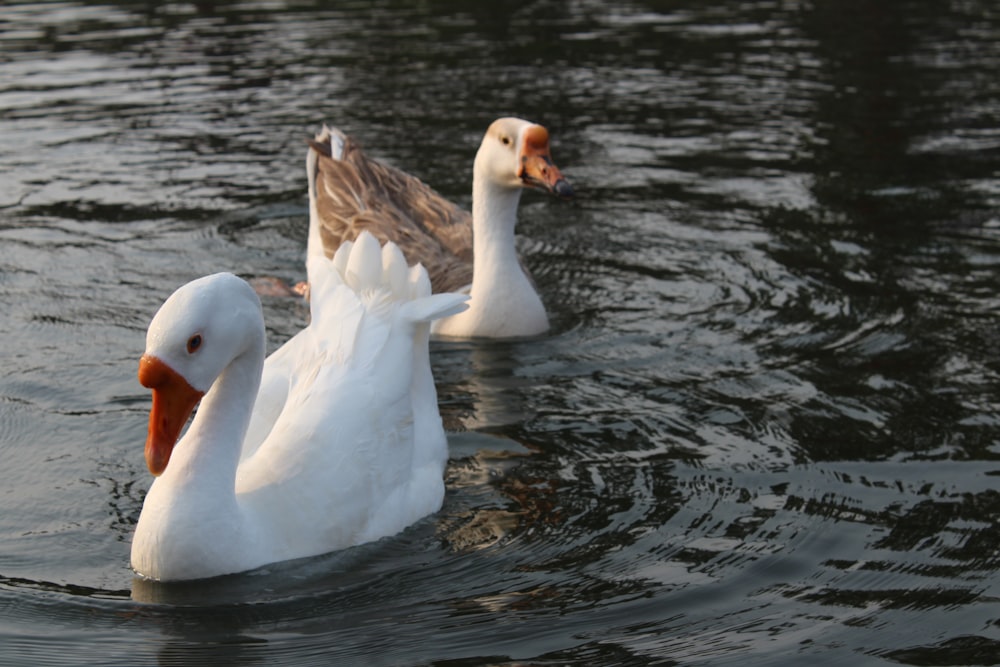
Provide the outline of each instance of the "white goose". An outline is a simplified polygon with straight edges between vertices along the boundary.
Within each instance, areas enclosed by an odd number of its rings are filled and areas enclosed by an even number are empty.
[[[390,243],[381,249],[372,235],[362,234],[355,243],[342,246],[332,261],[321,256],[308,258],[312,323],[265,361],[265,331],[259,299],[247,283],[231,274],[216,274],[186,284],[169,297],[151,322],[139,371],[140,383],[154,391],[145,459],[156,478],[146,497],[132,543],[131,564],[137,573],[158,580],[196,579],[248,570],[273,562],[320,554],[393,534],[440,507],[444,495],[443,470],[448,455],[428,358],[428,321],[463,310],[466,297],[453,294],[430,295],[430,283],[422,266],[408,269],[400,250]],[[184,438],[176,439],[197,402],[201,405]]]
[[[523,188],[532,187],[566,198],[574,193],[550,157],[548,132],[544,127],[516,118],[501,118],[490,125],[476,155],[473,173],[473,208],[471,216],[412,176],[367,157],[354,141],[339,131],[325,127],[312,143],[307,163],[310,200],[309,254],[321,251],[330,257],[344,241],[354,239],[362,229],[399,245],[409,262],[426,266],[435,292],[462,292],[470,294],[469,310],[433,323],[435,334],[457,337],[514,337],[538,335],[550,328],[545,308],[518,256],[514,239],[518,205]]]

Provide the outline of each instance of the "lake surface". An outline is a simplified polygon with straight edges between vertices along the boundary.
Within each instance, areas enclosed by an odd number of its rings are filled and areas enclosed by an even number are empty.
[[[310,3],[274,1],[239,3],[5,3],[0,9],[0,659],[3,665],[447,665],[1000,664],[1000,13],[993,1],[721,0]],[[325,121],[357,136],[370,152],[469,206],[472,156],[489,121],[510,113],[542,122],[553,135],[553,157],[579,194],[572,203],[526,194],[518,237],[556,327],[541,341],[434,343],[431,354],[451,451],[444,508],[398,536],[350,550],[208,582],[167,586],[138,580],[128,567],[131,535],[150,481],[142,453],[150,397],[134,377],[147,325],[160,303],[181,283],[224,269],[248,278],[303,279],[307,215],[303,144]],[[297,299],[263,298],[271,350],[303,327],[309,314]]]

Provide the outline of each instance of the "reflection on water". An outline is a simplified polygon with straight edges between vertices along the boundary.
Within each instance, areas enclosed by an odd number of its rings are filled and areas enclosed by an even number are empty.
[[[787,663],[994,664],[1000,647],[998,433],[999,203],[1000,19],[989,2],[634,2],[402,3],[141,3],[8,3],[0,11],[0,325],[3,344],[0,419],[0,662],[15,664],[510,664],[676,664]],[[148,320],[168,293],[193,277],[225,269],[253,279],[302,279],[305,238],[304,140],[324,121],[341,126],[375,153],[468,207],[472,156],[487,123],[507,113],[544,121],[578,197],[572,205],[524,196],[518,241],[552,315],[554,334],[531,341],[434,343],[432,356],[451,452],[444,509],[399,535],[361,548],[196,584],[169,587],[137,579],[128,569],[129,542],[149,480],[141,456],[149,397],[133,379]],[[271,350],[303,326],[308,312],[294,298],[263,298]]]

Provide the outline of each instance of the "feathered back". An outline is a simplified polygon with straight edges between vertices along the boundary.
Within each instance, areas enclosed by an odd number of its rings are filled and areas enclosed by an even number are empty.
[[[307,161],[311,206],[311,219],[316,222],[310,230],[309,254],[319,254],[326,248],[338,248],[345,242],[355,240],[362,231],[368,231],[380,240],[395,243],[413,264],[419,257],[433,279],[433,292],[456,291],[470,284],[472,279],[472,228],[471,215],[450,202],[415,177],[367,157],[356,142],[339,132],[325,127],[310,145]]]
[[[269,435],[285,409],[290,396],[316,381],[316,373],[321,364],[341,382],[363,381],[388,389],[386,393],[402,395],[408,391],[415,396],[418,403],[434,392],[428,353],[429,321],[465,310],[468,296],[450,293],[432,295],[429,278],[422,266],[407,267],[403,255],[393,243],[386,243],[383,249],[370,233],[363,232],[356,241],[343,243],[333,258],[310,254],[307,261],[310,292],[311,324],[266,359],[261,385],[242,454],[243,460],[252,456]]]
[[[415,326],[465,310],[467,297],[456,294],[431,294],[426,270],[419,264],[410,270],[402,253],[394,243],[387,242],[383,248],[371,233],[362,230],[355,241],[343,242],[332,259],[314,255],[308,257],[307,266],[311,292],[310,301],[314,339],[325,355],[342,363],[349,359],[353,368],[376,363],[390,367],[394,364],[409,365],[413,352]]]
[[[382,248],[372,235],[363,231],[354,242],[343,244],[332,260],[318,254],[307,257],[312,322],[267,360],[259,400],[267,401],[267,415],[250,426],[260,430],[245,443],[236,481],[237,492],[254,511],[280,513],[283,518],[272,528],[274,544],[308,541],[307,553],[317,553],[390,535],[440,507],[444,493],[443,472],[448,446],[436,402],[426,401],[434,393],[427,346],[428,321],[465,310],[466,295],[432,293],[423,267],[408,268],[400,250],[391,243]]]

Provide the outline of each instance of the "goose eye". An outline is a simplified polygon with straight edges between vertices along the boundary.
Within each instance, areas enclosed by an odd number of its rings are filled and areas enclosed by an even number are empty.
[[[503,136],[501,139],[502,143],[506,146],[511,144],[511,139],[507,136]]]
[[[202,336],[199,334],[197,334],[188,339],[186,347],[188,353],[192,354],[200,348],[202,344]]]

